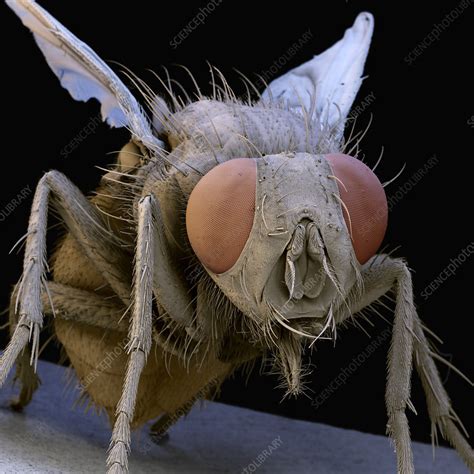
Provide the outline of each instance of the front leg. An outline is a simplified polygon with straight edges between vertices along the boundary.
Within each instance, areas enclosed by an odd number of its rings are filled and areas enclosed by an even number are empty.
[[[339,323],[351,317],[380,298],[389,291],[394,291],[396,299],[392,341],[389,353],[388,376],[386,390],[386,404],[389,417],[388,430],[395,442],[398,464],[398,472],[404,474],[414,473],[414,469],[408,424],[405,412],[406,407],[413,407],[409,401],[412,364],[413,360],[421,380],[427,401],[429,414],[434,427],[438,427],[446,440],[453,446],[470,469],[474,473],[474,452],[455,424],[458,420],[455,414],[434,362],[433,355],[423,330],[423,326],[414,306],[411,277],[408,267],[402,259],[393,259],[385,255],[376,255],[364,265],[362,273],[364,289],[361,295],[355,291],[348,295],[349,309],[341,306],[336,316],[336,322]]]
[[[126,309],[123,305],[118,304],[111,299],[104,299],[104,297],[89,291],[75,288],[52,281],[48,281],[48,292],[43,291],[41,298],[44,314],[64,320],[77,322],[104,329],[118,331],[126,334],[128,327],[127,323],[121,317]],[[40,384],[40,380],[33,367],[29,363],[29,352],[26,346],[17,359],[15,379],[20,382],[20,390],[18,398],[11,403],[11,407],[16,411],[20,411],[29,404],[34,393]],[[10,327],[12,334],[18,323],[18,316],[15,312],[15,304],[17,297],[17,290],[11,294],[9,313],[10,317]]]
[[[153,213],[154,197],[146,196],[139,201],[138,210],[137,238],[133,290],[133,308],[129,331],[127,350],[129,358],[121,397],[116,409],[116,417],[107,460],[108,473],[111,474],[128,472],[128,456],[130,449],[130,426],[133,418],[140,377],[152,344],[152,311],[154,266]]]
[[[46,237],[49,202],[53,200],[56,208],[70,231],[74,236],[84,252],[94,264],[109,285],[127,306],[130,298],[130,285],[126,277],[129,271],[126,267],[130,259],[127,253],[120,247],[121,243],[117,237],[108,230],[100,214],[90,201],[60,172],[50,171],[43,176],[36,189],[29,221],[22,276],[16,288],[18,294],[14,310],[18,317],[18,321],[8,345],[0,360],[0,387],[2,386],[11,368],[24,348],[32,340],[30,363],[36,369],[38,355],[39,335],[43,322],[41,299],[42,291],[47,290],[45,275],[47,269],[46,254]]]

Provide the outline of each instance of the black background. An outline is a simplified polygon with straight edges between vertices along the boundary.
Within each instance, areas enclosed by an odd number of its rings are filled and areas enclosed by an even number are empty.
[[[119,61],[158,88],[147,68],[159,71],[163,64],[189,90],[192,84],[176,63],[188,66],[205,93],[210,92],[207,60],[221,69],[238,94],[244,91],[233,66],[249,76],[267,70],[310,27],[313,37],[287,62],[281,73],[306,61],[338,40],[360,11],[367,10],[375,14],[375,35],[366,67],[367,76],[355,104],[372,92],[377,99],[358,120],[358,129],[365,127],[372,112],[374,121],[361,147],[368,163],[375,163],[383,145],[386,152],[377,172],[383,181],[393,177],[406,161],[406,169],[400,178],[386,190],[389,197],[435,154],[440,161],[392,210],[385,242],[391,248],[402,245],[395,255],[406,257],[414,272],[416,301],[422,318],[445,342],[440,351],[470,378],[474,378],[472,363],[472,256],[426,302],[419,293],[473,240],[468,227],[472,214],[468,190],[472,188],[472,148],[474,104],[472,93],[472,23],[474,6],[467,8],[411,66],[403,59],[459,2],[428,3],[417,11],[400,6],[399,2],[293,2],[280,6],[273,2],[225,1],[176,49],[169,42],[207,2],[160,2],[155,14],[147,2],[99,2],[64,2],[42,1],[42,5],[104,58]],[[50,169],[62,170],[86,193],[94,189],[102,172],[94,167],[110,163],[114,158],[109,153],[117,150],[127,141],[127,133],[102,124],[67,157],[60,156],[65,147],[98,113],[97,103],[75,103],[50,71],[31,37],[12,12],[1,4],[3,104],[1,210],[27,185],[33,190],[42,173]],[[322,342],[313,357],[314,371],[308,381],[308,396],[282,401],[283,392],[275,387],[279,380],[253,372],[247,385],[240,375],[224,384],[221,401],[276,413],[376,433],[384,433],[386,421],[384,398],[387,340],[317,411],[310,402],[371,342],[360,329],[350,329],[339,333],[337,347]],[[7,255],[12,245],[26,232],[31,195],[0,223],[2,275],[0,290],[2,308],[7,306],[9,290],[21,274],[22,254]],[[439,367],[457,411],[472,436],[474,432],[472,411],[473,389],[443,366]],[[409,415],[413,439],[428,441],[430,429],[420,385],[415,378],[412,399],[420,415]],[[375,337],[383,331],[386,324],[374,317],[374,327],[363,325]],[[56,361],[57,352],[51,345],[42,357]],[[0,348],[6,344],[6,330],[0,334]]]

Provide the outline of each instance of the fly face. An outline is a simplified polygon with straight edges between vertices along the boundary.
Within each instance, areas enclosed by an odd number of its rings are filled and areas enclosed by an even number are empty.
[[[349,291],[358,280],[360,265],[375,253],[383,237],[386,222],[375,222],[367,233],[367,221],[373,210],[386,202],[381,184],[369,169],[356,159],[343,155],[315,155],[307,153],[282,153],[254,159],[250,158],[233,159],[215,167],[201,179],[192,192],[187,206],[187,231],[193,249],[211,277],[233,304],[257,323],[277,320],[284,325],[291,324],[291,320],[316,319],[321,320],[321,328],[326,327],[333,309],[340,305]],[[365,233],[359,232],[363,223]]]

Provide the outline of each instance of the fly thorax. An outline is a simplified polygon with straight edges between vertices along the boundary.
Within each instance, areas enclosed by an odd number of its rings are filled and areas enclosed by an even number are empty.
[[[201,100],[187,106],[170,117],[167,123],[168,140],[173,150],[180,146],[187,151],[180,156],[180,161],[189,158],[193,153],[200,152],[223,155],[227,159],[239,157],[251,157],[288,151],[299,152],[314,152],[322,147],[321,154],[337,151],[338,147],[322,136],[321,130],[316,121],[308,121],[300,114],[274,106],[256,105],[252,106],[231,102],[221,102],[213,100]],[[183,147],[183,142],[189,142]]]

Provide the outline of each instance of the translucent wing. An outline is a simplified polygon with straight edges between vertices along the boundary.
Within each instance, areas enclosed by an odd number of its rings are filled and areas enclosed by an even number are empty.
[[[49,65],[59,79],[63,87],[67,89],[75,100],[86,101],[92,98],[97,99],[101,105],[102,118],[113,127],[127,127],[135,140],[142,143],[149,148],[162,147],[162,142],[153,136],[149,123],[140,106],[129,90],[105,62],[99,58],[94,51],[76,37],[42,8],[32,0],[6,0],[7,5],[19,16],[25,26],[31,30],[38,45],[45,57]]]
[[[344,37],[330,48],[312,59],[271,82],[262,95],[262,100],[283,100],[293,109],[301,112],[303,108],[315,117],[332,127],[338,123],[344,122],[361,85],[364,65],[367,57],[374,27],[374,19],[370,13],[365,12],[358,15],[352,27],[346,30]]]

